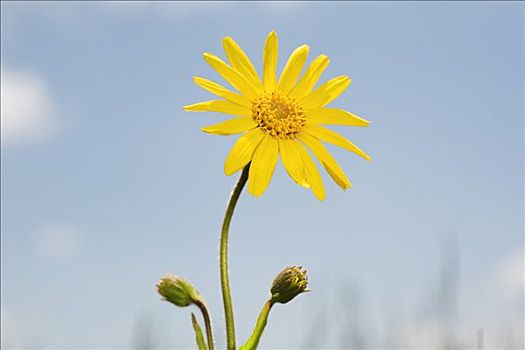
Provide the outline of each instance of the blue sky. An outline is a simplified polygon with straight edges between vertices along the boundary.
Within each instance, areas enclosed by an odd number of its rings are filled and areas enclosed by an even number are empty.
[[[188,310],[177,310],[159,301],[154,286],[157,279],[169,271],[191,279],[210,303],[218,342],[224,341],[217,261],[218,232],[227,196],[236,178],[222,175],[223,161],[236,138],[205,135],[198,128],[227,118],[219,114],[186,114],[180,106],[211,97],[192,83],[194,74],[221,81],[200,57],[206,50],[223,56],[220,39],[228,35],[236,39],[259,68],[265,34],[276,29],[280,40],[280,68],[287,54],[303,43],[310,45],[311,57],[323,53],[332,60],[323,79],[347,73],[352,79],[352,86],[334,103],[372,121],[370,128],[335,128],[369,153],[374,160],[369,163],[347,152],[330,147],[355,187],[343,193],[326,176],[327,200],[319,203],[312,194],[295,185],[279,165],[267,192],[260,198],[242,195],[231,233],[231,274],[239,341],[246,339],[275,274],[289,264],[303,264],[309,271],[312,293],[275,308],[261,346],[265,348],[295,348],[305,345],[324,305],[331,322],[342,325],[341,305],[354,305],[362,315],[353,320],[371,340],[368,345],[378,347],[400,342],[406,346],[433,347],[436,336],[450,321],[464,345],[472,346],[476,331],[483,328],[487,347],[523,346],[524,176],[524,81],[524,4],[516,2],[234,3],[194,3],[2,2],[2,198],[2,300],[2,344],[7,348],[120,348],[133,346],[137,325],[150,323],[155,346],[185,348],[193,346]],[[457,247],[456,308],[450,317],[440,317],[438,297],[442,254],[453,260]],[[321,346],[335,348],[344,329],[333,329]]]

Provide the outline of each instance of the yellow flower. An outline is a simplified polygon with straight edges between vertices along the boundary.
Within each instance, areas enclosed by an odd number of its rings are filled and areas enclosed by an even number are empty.
[[[349,189],[351,185],[344,172],[327,150],[321,141],[333,144],[355,153],[370,161],[369,156],[346,138],[320,125],[368,126],[369,122],[345,110],[325,107],[338,97],[349,85],[351,80],[346,76],[338,76],[313,89],[329,62],[328,56],[320,55],[312,61],[304,73],[300,76],[310,48],[306,45],[299,46],[290,56],[278,80],[276,74],[278,54],[278,35],[272,31],[267,36],[263,53],[263,75],[261,79],[247,55],[232,38],[226,37],[221,40],[230,65],[211,53],[204,53],[204,60],[239,92],[233,92],[212,81],[199,77],[194,77],[195,84],[222,98],[184,106],[185,111],[205,111],[225,113],[236,116],[235,118],[203,128],[205,132],[221,135],[243,134],[236,142],[226,159],[224,169],[225,175],[231,175],[244,167],[251,162],[248,180],[248,191],[255,196],[260,196],[268,186],[275,168],[279,155],[287,172],[294,181],[305,188],[311,188],[316,197],[322,201],[325,197],[325,190],[320,174],[307,148],[312,152],[335,182],[344,190]]]

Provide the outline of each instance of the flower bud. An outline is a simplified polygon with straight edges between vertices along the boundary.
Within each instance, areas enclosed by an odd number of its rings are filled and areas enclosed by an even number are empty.
[[[159,294],[167,301],[177,306],[182,307],[188,306],[193,303],[200,300],[201,298],[199,294],[191,284],[185,280],[179,277],[171,275],[168,275],[159,280],[156,286]]]
[[[303,270],[301,266],[291,266],[293,267],[288,267],[281,271],[275,278],[272,285],[271,290],[272,295],[271,299],[273,302],[286,303],[288,302],[300,294],[307,291],[308,278],[305,270]]]

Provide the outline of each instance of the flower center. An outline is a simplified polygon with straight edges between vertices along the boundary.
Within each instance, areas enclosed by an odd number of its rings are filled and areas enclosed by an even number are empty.
[[[294,98],[282,95],[277,92],[265,92],[261,96],[254,100],[252,107],[252,116],[258,125],[265,133],[275,137],[281,138],[292,139],[302,130],[306,123],[306,119],[303,109],[296,103]]]

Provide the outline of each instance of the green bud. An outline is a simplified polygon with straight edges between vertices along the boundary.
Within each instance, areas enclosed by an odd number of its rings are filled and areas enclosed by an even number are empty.
[[[201,300],[201,297],[197,290],[190,283],[183,279],[179,277],[171,275],[167,275],[159,280],[157,284],[157,290],[160,295],[167,301],[177,306],[182,307],[188,306],[196,302]]]
[[[281,271],[275,278],[272,285],[271,290],[272,297],[271,298],[272,302],[276,302],[284,304],[288,302],[300,294],[307,291],[308,278],[306,270],[303,270],[301,266],[291,266],[293,267],[288,267]]]

